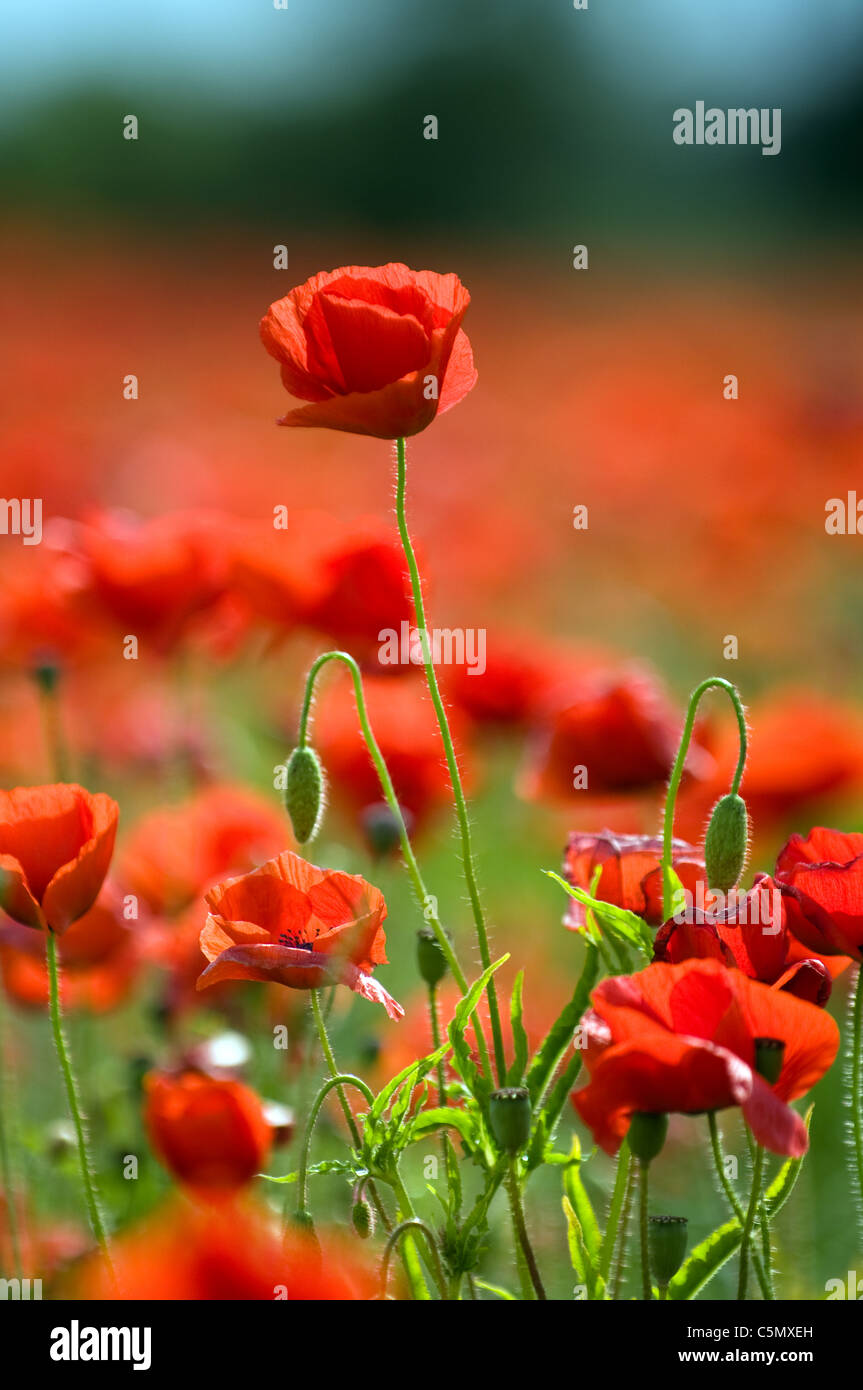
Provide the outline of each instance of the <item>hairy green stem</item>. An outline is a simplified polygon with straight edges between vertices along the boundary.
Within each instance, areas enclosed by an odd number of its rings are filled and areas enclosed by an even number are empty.
[[[663,827],[662,873],[663,893],[663,913],[666,920],[671,916],[673,901],[673,889],[671,879],[673,848],[673,828],[676,800],[686,761],[699,702],[708,689],[719,688],[724,689],[733,703],[738,725],[739,747],[738,759],[730,790],[733,795],[738,792],[745,766],[747,755],[747,735],[745,713],[739,694],[732,683],[721,677],[711,677],[700,683],[691,694],[680,742],[667,789]]]
[[[851,1127],[853,1140],[854,1165],[859,1209],[859,1214],[863,1219],[863,963],[858,968],[852,1011],[852,1021],[850,1041],[850,1093]]]
[[[649,1163],[640,1159],[638,1164],[639,1168],[639,1205],[640,1227],[640,1246],[642,1277],[642,1292],[644,1301],[651,1301],[653,1296],[650,1266],[649,1239]]]
[[[747,1298],[748,1270],[751,1234],[761,1197],[762,1174],[765,1150],[762,1145],[756,1145],[750,1199],[744,1220],[741,1241],[737,1300],[742,1301]]]
[[[23,1270],[18,1218],[18,1173],[12,1157],[12,1106],[10,1102],[11,1089],[6,1066],[5,1031],[2,1026],[5,1001],[0,996],[0,1174],[6,1199],[6,1219],[9,1235],[13,1274],[20,1280],[23,1276]]]
[[[625,1138],[618,1153],[614,1184],[606,1227],[600,1251],[600,1273],[604,1281],[608,1282],[618,1227],[623,1209],[625,1196],[629,1183],[631,1164],[631,1154]]]
[[[519,1246],[525,1261],[534,1295],[538,1301],[546,1301],[547,1297],[528,1232],[524,1212],[517,1157],[513,1157],[510,1162],[507,1183],[514,1226]]]
[[[636,1183],[636,1162],[630,1158],[626,1181],[626,1185],[620,1222],[612,1290],[612,1300],[619,1300],[626,1264],[626,1254],[629,1230],[629,1224]]]
[[[476,930],[483,970],[489,970],[491,959],[488,932],[478,887],[469,817],[456,754],[428,640],[421,578],[406,519],[406,447],[404,438],[398,438],[397,443],[397,474],[396,507],[398,527],[409,571],[417,625],[422,646],[423,665],[443,744],[453,793],[461,843],[461,853],[464,875]],[[491,976],[486,987],[493,1040],[498,1084],[503,1086],[506,1069],[502,1030],[495,981]]]
[[[310,1217],[308,1183],[308,1169],[312,1138],[319,1113],[324,1101],[331,1090],[335,1087],[340,1089],[344,1086],[349,1085],[356,1087],[371,1105],[374,1098],[370,1088],[359,1078],[352,1074],[344,1073],[337,1073],[322,1084],[311,1107],[306,1127],[300,1156],[298,1186],[297,1217],[302,1220]]]
[[[450,1297],[450,1290],[444,1275],[437,1245],[433,1232],[423,1220],[413,1215],[401,1221],[390,1234],[384,1252],[381,1269],[382,1292],[385,1293],[388,1285],[390,1263],[393,1250],[399,1241],[414,1229],[420,1230],[424,1235],[431,1254],[431,1262],[442,1299],[448,1301]]]
[[[707,1113],[711,1147],[716,1173],[730,1206],[742,1229],[745,1223],[745,1217],[742,1205],[726,1173],[717,1120],[715,1110]],[[775,1296],[764,1266],[756,1251],[752,1250],[752,1255],[760,1288],[764,1299],[768,1301],[772,1300]]]

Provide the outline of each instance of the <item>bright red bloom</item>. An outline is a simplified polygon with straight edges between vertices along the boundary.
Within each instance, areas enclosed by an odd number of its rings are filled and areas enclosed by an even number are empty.
[[[62,1289],[62,1296],[90,1301],[310,1301],[371,1300],[378,1289],[377,1270],[355,1241],[349,1243],[337,1233],[318,1230],[318,1245],[298,1233],[283,1235],[267,1214],[246,1199],[199,1207],[175,1197],[135,1227],[113,1238],[111,1251],[116,1285],[100,1256],[94,1255],[70,1274]]]
[[[591,1082],[572,1096],[576,1110],[606,1152],[617,1152],[634,1112],[694,1114],[739,1105],[757,1141],[776,1153],[798,1157],[809,1147],[805,1124],[788,1103],[808,1091],[833,1064],[839,1045],[838,1027],[827,1012],[787,993],[758,983],[714,960],[690,960],[678,965],[654,964],[634,976],[604,979],[592,994],[593,1008],[585,1018],[588,1041],[585,1056]],[[755,1039],[772,1038],[785,1043],[782,1070],[772,1087],[755,1070]]]
[[[642,917],[651,925],[659,925],[663,919],[663,889],[661,869],[662,841],[660,837],[618,834],[607,830],[598,835],[576,832],[570,835],[564,859],[564,877],[574,886],[591,891],[597,868],[601,871],[595,894],[599,899],[626,909]],[[693,891],[699,879],[706,884],[703,852],[682,840],[673,840],[672,864],[685,889]],[[570,929],[577,930],[585,925],[585,908],[570,897],[564,922]]]
[[[450,804],[451,790],[439,731],[423,677],[417,673],[396,679],[372,675],[364,680],[364,692],[370,723],[392,778],[399,803],[419,830],[442,804]],[[322,759],[334,797],[344,799],[357,814],[381,802],[382,793],[378,777],[358,725],[351,682],[341,679],[328,685],[321,697],[315,716],[314,743]],[[465,779],[470,781],[470,770],[461,754],[464,742],[459,719],[451,718],[451,725]]]
[[[383,1004],[391,1018],[403,1016],[403,1010],[370,974],[376,965],[386,963],[383,923],[387,908],[381,892],[359,876],[317,868],[288,850],[251,873],[219,885],[205,895],[210,912],[200,938],[201,948],[210,964],[198,981],[199,990],[229,979],[256,980],[283,984],[296,989],[315,989],[327,984],[342,983],[371,1001]]]
[[[198,1071],[186,1071],[176,1075],[165,1072],[150,1072],[144,1079],[144,1123],[154,1152],[181,1183],[202,1193],[223,1195],[246,1185],[265,1167],[273,1145],[273,1131],[265,1116],[264,1104],[255,1092],[237,1080],[215,1078]]]
[[[227,876],[253,869],[277,853],[289,835],[285,817],[274,808],[270,801],[243,787],[213,785],[179,803],[149,812],[138,822],[124,844],[122,859],[124,881],[156,913],[172,915],[185,909],[211,885]]]
[[[783,894],[788,928],[805,947],[828,956],[849,956],[863,962],[863,833],[848,833],[817,827],[805,838],[798,834],[792,836],[777,859],[776,880]]]
[[[466,395],[477,380],[470,344],[460,325],[471,298],[456,276],[411,270],[403,264],[392,263],[374,268],[352,266],[318,274],[271,305],[260,326],[264,347],[281,365],[282,384],[292,396],[313,403],[293,410],[278,423],[291,426],[322,427],[390,439],[417,434]]]
[[[822,1006],[830,998],[833,976],[840,972],[816,956],[802,951],[787,929],[783,900],[776,884],[768,875],[757,874],[749,892],[717,897],[712,904],[709,889],[705,895],[706,907],[687,910],[686,921],[669,920],[656,935],[654,960],[677,964],[688,959],[712,958],[743,971],[747,976]],[[840,970],[851,962],[843,959]]]
[[[104,886],[95,904],[68,928],[58,943],[58,953],[61,964],[60,999],[65,1009],[102,1013],[117,1007],[128,995],[135,981],[141,959],[139,938],[122,916],[122,899],[118,889],[111,884]],[[48,1008],[49,985],[44,936],[16,923],[0,920],[0,965],[4,987],[9,997],[24,1007]]]
[[[626,672],[594,671],[568,688],[565,702],[550,710],[538,731],[523,788],[528,797],[571,800],[586,791],[593,793],[626,793],[658,787],[668,778],[676,754],[681,725],[651,674],[635,670]],[[700,774],[705,760],[704,751],[692,744],[686,768],[690,774]],[[579,767],[587,770],[587,787],[574,790],[574,773]]]
[[[57,784],[0,791],[0,906],[12,919],[34,928],[46,928],[60,935],[93,906],[107,872],[114,847],[119,809],[111,798],[101,793],[92,794],[76,784]]]

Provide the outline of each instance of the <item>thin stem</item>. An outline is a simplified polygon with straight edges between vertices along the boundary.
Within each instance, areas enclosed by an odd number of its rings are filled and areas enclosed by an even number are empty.
[[[739,1302],[745,1300],[747,1296],[749,1249],[752,1230],[760,1201],[762,1174],[765,1150],[762,1145],[757,1145],[755,1155],[750,1199],[744,1222],[741,1240],[738,1289],[737,1297]]]
[[[520,1248],[526,1264],[534,1294],[537,1300],[546,1301],[547,1297],[530,1240],[525,1220],[518,1169],[518,1159],[513,1157],[510,1163],[507,1184],[514,1226]]]
[[[487,970],[492,965],[487,927],[479,893],[473,851],[470,824],[458,763],[444,704],[441,696],[428,639],[421,578],[406,519],[406,447],[404,438],[398,438],[397,442],[397,484],[396,507],[398,527],[410,576],[415,612],[422,647],[423,665],[445,752],[454,799],[461,842],[463,869],[475,925],[483,969]],[[496,986],[493,977],[488,980],[487,990],[498,1084],[503,1085],[506,1070],[503,1040]]]
[[[23,1269],[18,1219],[18,1208],[17,1173],[12,1156],[11,1136],[12,1124],[12,1106],[9,1102],[10,1094],[6,1064],[5,1033],[2,1027],[2,1016],[4,1001],[0,997],[0,1173],[6,1198],[6,1218],[9,1234],[13,1273],[20,1280],[23,1276]]]
[[[640,1224],[640,1245],[643,1297],[645,1301],[652,1301],[652,1288],[649,1253],[649,1224],[648,1220],[649,1182],[649,1164],[643,1160],[639,1160],[639,1202]]]
[[[703,695],[712,688],[720,688],[726,691],[734,707],[738,725],[739,748],[738,759],[730,790],[733,795],[738,792],[747,757],[747,735],[745,713],[739,694],[733,684],[723,678],[711,677],[702,682],[691,694],[680,742],[669,782],[666,799],[663,828],[662,876],[663,884],[663,913],[666,920],[670,917],[673,903],[673,891],[671,882],[673,827],[676,800],[686,761],[698,706]]]
[[[397,825],[402,854],[414,891],[425,920],[430,924],[451,972],[463,996],[468,992],[468,984],[451,942],[440,921],[433,896],[428,892],[415,855],[388,768],[374,734],[368,716],[360,669],[356,661],[348,652],[330,651],[319,656],[312,665],[307,677],[298,730],[298,745],[304,748],[307,743],[312,702],[317,676],[326,664],[335,660],[345,665],[351,673],[359,723],[368,751],[376,770],[384,797]],[[474,1030],[484,1070],[490,1077],[491,1069],[487,1045],[478,1012],[472,1015]]]
[[[743,1207],[726,1173],[717,1120],[715,1110],[707,1113],[711,1147],[716,1173],[730,1206],[742,1229],[745,1222]],[[770,1301],[774,1296],[768,1275],[757,1252],[753,1250],[752,1255],[760,1288],[764,1299]],[[769,1270],[769,1253],[766,1258]]]
[[[600,1272],[604,1281],[608,1281],[617,1233],[629,1181],[631,1164],[631,1154],[625,1138],[618,1153],[614,1184],[607,1222],[600,1253]]]
[[[856,1182],[860,1216],[863,1216],[863,963],[858,968],[852,1015],[851,1039],[850,1094],[851,1121],[856,1174]]]
[[[625,1268],[630,1216],[634,1196],[636,1181],[636,1164],[630,1157],[626,1180],[626,1186],[620,1223],[620,1234],[618,1242],[612,1291],[612,1300],[619,1300]]]
[[[410,1216],[398,1224],[389,1236],[382,1259],[381,1274],[382,1292],[386,1292],[389,1276],[389,1270],[392,1253],[398,1242],[413,1229],[419,1229],[425,1236],[432,1258],[432,1263],[442,1299],[448,1301],[450,1297],[449,1287],[444,1276],[437,1245],[432,1231],[423,1220],[415,1216]]]
[[[308,1196],[308,1169],[312,1137],[320,1110],[326,1097],[333,1088],[348,1085],[355,1086],[371,1105],[374,1098],[370,1088],[359,1078],[352,1074],[338,1073],[330,1078],[320,1087],[310,1110],[303,1141],[299,1166],[297,1216],[302,1219],[310,1216]]]
[[[441,1034],[437,1004],[437,987],[433,985],[428,985],[429,1012],[433,1044],[435,1051],[441,1047]],[[444,1062],[442,1058],[437,1064],[437,1072],[439,1103],[440,1107],[446,1107],[447,1103]]]
[[[430,1295],[424,1279],[415,1242],[409,1235],[404,1241],[402,1248],[403,1259],[414,1299],[418,1301],[430,1301]],[[388,1179],[393,1189],[402,1223],[418,1221],[409,1195],[395,1163]],[[427,1240],[431,1253],[433,1267],[437,1257],[437,1249],[433,1238],[427,1231]]]
[[[49,979],[50,1001],[50,1018],[54,1041],[66,1090],[67,1100],[76,1135],[80,1172],[90,1224],[112,1277],[114,1273],[102,1216],[99,1205],[88,1148],[85,1125],[80,1106],[77,1087],[62,1023],[60,1003],[60,974],[56,940],[53,933],[46,929],[46,945]]]

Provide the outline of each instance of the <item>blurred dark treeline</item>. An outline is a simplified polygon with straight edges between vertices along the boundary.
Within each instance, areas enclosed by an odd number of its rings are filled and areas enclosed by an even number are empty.
[[[295,234],[322,233],[346,223],[382,230],[459,228],[460,238],[505,243],[519,237],[597,240],[637,236],[676,249],[693,239],[743,244],[846,235],[859,224],[863,191],[860,168],[863,97],[859,83],[847,83],[821,103],[799,104],[791,79],[772,76],[768,103],[763,86],[736,83],[727,91],[701,91],[682,81],[676,101],[638,83],[626,84],[579,39],[570,16],[525,10],[519,21],[497,27],[489,13],[440,0],[440,39],[338,91],[323,71],[310,96],[266,91],[266,100],[230,103],[195,79],[138,78],[134,85],[68,88],[11,109],[0,134],[0,172],[7,210],[65,221],[117,218],[148,226],[288,223]],[[717,106],[782,105],[782,155],[764,158],[757,148],[680,148],[672,142],[672,110],[701,98]],[[137,143],[122,138],[123,117],[133,112],[141,124]],[[433,113],[439,120],[439,140],[423,139],[423,118]]]

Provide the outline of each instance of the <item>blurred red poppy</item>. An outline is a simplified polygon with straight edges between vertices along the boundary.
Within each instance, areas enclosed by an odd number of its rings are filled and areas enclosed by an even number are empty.
[[[817,827],[805,838],[798,834],[792,836],[778,857],[775,877],[783,895],[788,929],[805,947],[828,956],[847,956],[863,962],[863,833],[848,833]]]
[[[392,263],[375,268],[351,266],[318,274],[271,305],[261,322],[261,338],[268,352],[280,362],[283,386],[291,395],[313,403],[290,411],[279,423],[291,426],[322,427],[390,439],[417,434],[466,395],[477,380],[470,345],[460,325],[471,298],[456,276],[411,270],[403,264]]]
[[[101,793],[92,794],[76,784],[54,784],[0,791],[0,907],[16,921],[35,928],[46,927],[59,935],[87,912],[95,902],[109,866],[114,846],[119,810],[115,801]]]
[[[317,989],[327,984],[342,983],[371,1001],[382,1003],[391,1019],[403,1016],[403,1010],[370,974],[376,965],[386,963],[383,923],[387,913],[382,893],[359,876],[317,868],[288,850],[251,873],[219,885],[205,894],[209,913],[199,944],[210,964],[198,980],[199,990],[225,980],[256,980],[283,984],[296,989]]]
[[[317,1244],[298,1232],[283,1236],[270,1216],[246,1199],[237,1198],[217,1206],[197,1206],[182,1198],[174,1198],[140,1223],[112,1240],[111,1254],[116,1276],[116,1284],[100,1256],[93,1256],[70,1273],[61,1290],[62,1297],[90,1301],[300,1301],[371,1300],[379,1286],[376,1268],[354,1242],[349,1243],[336,1232],[317,1230]]]
[[[409,815],[415,828],[420,830],[440,806],[450,803],[451,789],[438,728],[423,676],[415,673],[396,680],[381,676],[368,676],[363,683],[370,723],[390,773],[399,803]],[[382,794],[379,779],[358,725],[352,686],[348,680],[338,679],[329,684],[322,695],[316,712],[313,740],[323,762],[332,796],[360,814],[381,802]],[[452,716],[451,729],[458,748],[463,774],[469,784],[472,770],[463,755],[464,741],[460,720]]]
[[[598,869],[601,873],[594,894],[600,899],[633,912],[642,917],[651,925],[659,925],[663,919],[663,890],[661,870],[662,842],[660,837],[618,834],[606,830],[597,835],[575,832],[570,835],[564,859],[564,877],[575,886],[590,892]],[[684,888],[693,892],[698,881],[706,882],[703,852],[684,841],[675,839],[673,843],[672,864]],[[585,925],[585,908],[570,897],[565,918],[566,926],[576,931]]]
[[[159,1158],[181,1183],[201,1193],[223,1195],[247,1185],[266,1165],[273,1145],[273,1131],[265,1115],[264,1104],[255,1092],[239,1081],[217,1078],[192,1070],[175,1074],[151,1071],[144,1079],[144,1121],[151,1145]]]
[[[681,725],[651,673],[639,670],[592,672],[557,695],[538,727],[521,790],[532,799],[570,800],[587,793],[624,793],[657,788],[668,778],[677,749]],[[686,765],[689,775],[702,775],[710,760],[702,748],[693,743]]]
[[[661,927],[656,937],[654,960],[676,964],[692,958],[712,958],[743,971],[747,976],[822,1006],[830,997],[833,977],[851,963],[843,958],[838,969],[811,953],[796,949],[798,945],[787,929],[782,896],[776,884],[767,874],[757,874],[750,891],[718,896],[711,905],[709,891],[706,895],[706,907],[687,909],[685,921],[670,920]]]
[[[153,913],[172,915],[185,909],[211,885],[226,876],[252,869],[278,853],[290,835],[286,818],[267,799],[246,788],[229,785],[216,785],[205,788],[179,803],[155,809],[141,818],[128,836],[122,851],[122,876],[132,890],[141,897]]]
[[[106,884],[92,907],[66,930],[57,946],[61,964],[60,999],[65,1009],[103,1013],[115,1008],[128,997],[136,979],[141,959],[141,938],[122,917],[122,896],[114,884]],[[4,987],[10,998],[24,1007],[48,1008],[49,986],[44,937],[19,924],[0,920],[0,965]]]
[[[221,520],[204,512],[176,512],[143,520],[127,512],[106,512],[95,514],[80,530],[80,549],[87,563],[93,594],[109,617],[142,642],[148,640],[159,653],[175,648],[192,618],[211,606],[224,592],[228,565],[219,541],[222,530]]]
[[[689,960],[679,965],[653,964],[634,976],[604,979],[592,994],[593,1007],[584,1020],[587,1042],[585,1058],[591,1082],[572,1096],[576,1110],[606,1152],[616,1152],[635,1112],[692,1114],[739,1105],[757,1141],[778,1154],[800,1157],[809,1143],[803,1120],[787,1103],[804,1094],[831,1066],[840,1044],[837,1025],[827,1012],[787,993],[748,979],[740,970],[730,970],[715,960]],[[756,1039],[772,1039],[784,1044],[782,1069],[772,1086],[755,1071]]]

